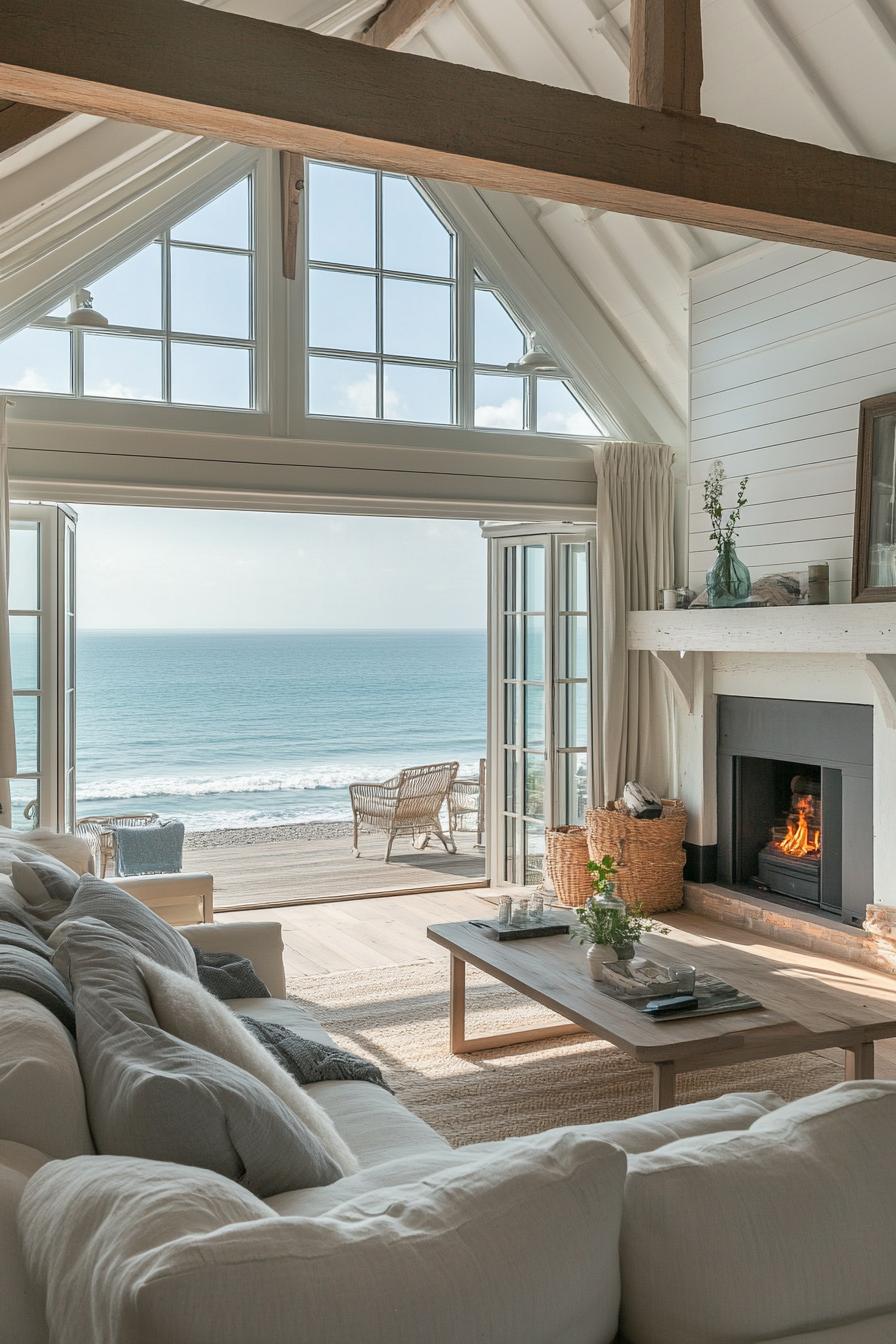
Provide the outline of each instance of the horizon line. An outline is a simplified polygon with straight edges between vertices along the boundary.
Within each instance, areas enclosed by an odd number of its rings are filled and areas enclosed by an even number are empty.
[[[423,626],[419,627],[386,626],[378,627],[275,626],[267,627],[205,627],[199,626],[155,627],[90,626],[79,623],[77,633],[132,634],[247,634],[270,633],[320,633],[331,634],[348,633],[352,634],[381,633],[448,633],[487,632],[487,625],[438,627]]]

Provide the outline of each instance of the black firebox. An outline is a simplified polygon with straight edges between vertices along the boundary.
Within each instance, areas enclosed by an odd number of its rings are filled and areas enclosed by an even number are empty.
[[[872,711],[868,706],[726,696],[719,699],[718,776],[718,879],[724,884],[780,902],[808,907],[858,925],[865,918],[865,905],[873,900]]]

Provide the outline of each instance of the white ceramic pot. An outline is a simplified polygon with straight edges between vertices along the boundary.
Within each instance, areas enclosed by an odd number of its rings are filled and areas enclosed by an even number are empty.
[[[586,960],[588,969],[591,976],[594,980],[603,980],[603,975],[602,969],[604,964],[618,960],[617,954],[613,947],[607,944],[598,944],[592,943],[587,947]]]

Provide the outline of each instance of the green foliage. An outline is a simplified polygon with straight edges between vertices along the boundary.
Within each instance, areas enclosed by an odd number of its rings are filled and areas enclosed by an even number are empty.
[[[745,476],[740,482],[735,506],[724,521],[721,501],[726,475],[721,461],[716,460],[712,465],[704,483],[704,500],[703,507],[710,520],[710,531],[714,547],[719,554],[729,551],[733,544],[742,510],[747,502],[746,493],[749,478]]]
[[[592,876],[594,895],[581,907],[576,910],[579,924],[570,928],[570,935],[583,944],[607,944],[616,949],[638,942],[643,934],[656,930],[658,926],[636,905],[623,910],[604,905],[598,898],[612,896],[615,886],[614,878],[617,871],[615,860],[608,854],[599,861],[589,861],[588,869]]]

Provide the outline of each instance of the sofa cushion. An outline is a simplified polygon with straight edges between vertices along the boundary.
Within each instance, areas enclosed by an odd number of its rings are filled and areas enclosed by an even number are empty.
[[[630,1159],[621,1245],[623,1284],[622,1335],[632,1344],[745,1344],[850,1325],[866,1317],[896,1312],[896,1290],[892,1270],[896,1254],[896,1224],[891,1203],[896,1181],[896,1082],[846,1083],[790,1104],[756,1120],[747,1131],[690,1138]]]
[[[53,1323],[53,1344],[111,1344],[119,1338],[112,1322],[121,1314],[120,1296],[131,1289],[132,1277],[140,1279],[142,1257],[154,1258],[158,1249],[182,1236],[212,1233],[221,1227],[274,1216],[248,1191],[207,1170],[122,1157],[96,1157],[49,1163],[29,1182],[19,1208],[19,1230],[29,1274],[45,1301],[47,1318]],[[262,1339],[266,1304],[256,1298],[257,1332],[246,1337]],[[130,1338],[158,1344],[158,1337],[137,1330]],[[214,1338],[199,1328],[191,1344]]]
[[[71,995],[65,982],[44,955],[0,938],[0,990],[14,991],[40,1003],[52,1013],[68,1031],[74,1032],[74,1011]]]
[[[17,860],[11,864],[11,880],[15,889],[26,901],[31,912],[47,920],[65,912],[81,881],[81,877],[66,865],[48,856],[26,862]]]
[[[138,967],[149,994],[152,1009],[158,1025],[170,1034],[245,1070],[275,1094],[283,1103],[318,1139],[342,1175],[356,1170],[358,1163],[325,1110],[284,1070],[273,1056],[248,1030],[233,1011],[192,979],[161,966],[147,958],[138,956]]]
[[[103,920],[129,939],[135,949],[156,961],[194,979],[199,979],[193,950],[186,939],[143,903],[114,885],[97,877],[84,877],[69,905],[65,919],[78,919],[88,917]]]
[[[327,1113],[362,1168],[371,1167],[395,1157],[419,1153],[451,1153],[450,1145],[427,1124],[405,1108],[396,1097],[371,1083],[339,1080],[312,1084],[304,1089]],[[234,1011],[265,1021],[275,1021],[307,1039],[328,1043],[333,1039],[305,1008],[288,999],[231,1000],[230,1006]]]
[[[83,1084],[70,1034],[47,1008],[33,1000],[11,991],[0,991],[0,1138],[32,1146],[52,1157],[64,1158],[94,1152],[87,1117]]]
[[[45,828],[39,828],[28,831],[18,831],[0,827],[0,873],[10,876],[12,861],[17,860],[28,862],[41,859],[49,855],[77,873],[91,872],[92,858],[89,846],[81,837],[67,833],[58,833]]]
[[[1,1336],[12,1344],[47,1344],[48,1337],[42,1298],[26,1271],[18,1229],[18,1212],[22,1195],[31,1176],[49,1160],[45,1155],[30,1147],[0,1140],[0,1311],[2,1315]]]
[[[163,1200],[168,1223],[154,1249],[135,1256],[131,1250],[152,1189],[146,1183],[132,1195],[124,1181],[100,1193],[82,1187],[74,1198],[62,1166],[45,1167],[29,1185],[21,1207],[26,1257],[55,1313],[57,1306],[69,1328],[59,1341],[91,1339],[92,1344],[241,1344],[260,1338],[267,1344],[420,1344],[424,1339],[432,1344],[610,1344],[616,1335],[619,1298],[618,1241],[625,1163],[622,1152],[574,1130],[512,1142],[502,1164],[474,1159],[416,1182],[371,1192],[318,1219],[274,1217],[264,1206],[247,1217],[239,1212],[217,1230],[192,1231],[193,1192],[168,1181]],[[96,1239],[93,1252],[83,1246],[86,1234]]]
[[[149,996],[128,938],[98,920],[67,920],[55,933],[63,940],[56,957],[66,965],[73,989],[79,1058],[94,1139],[100,1152],[206,1167],[239,1182],[261,1196],[337,1180],[341,1172],[315,1135],[263,1084],[239,1067],[174,1037],[156,1025]]]

